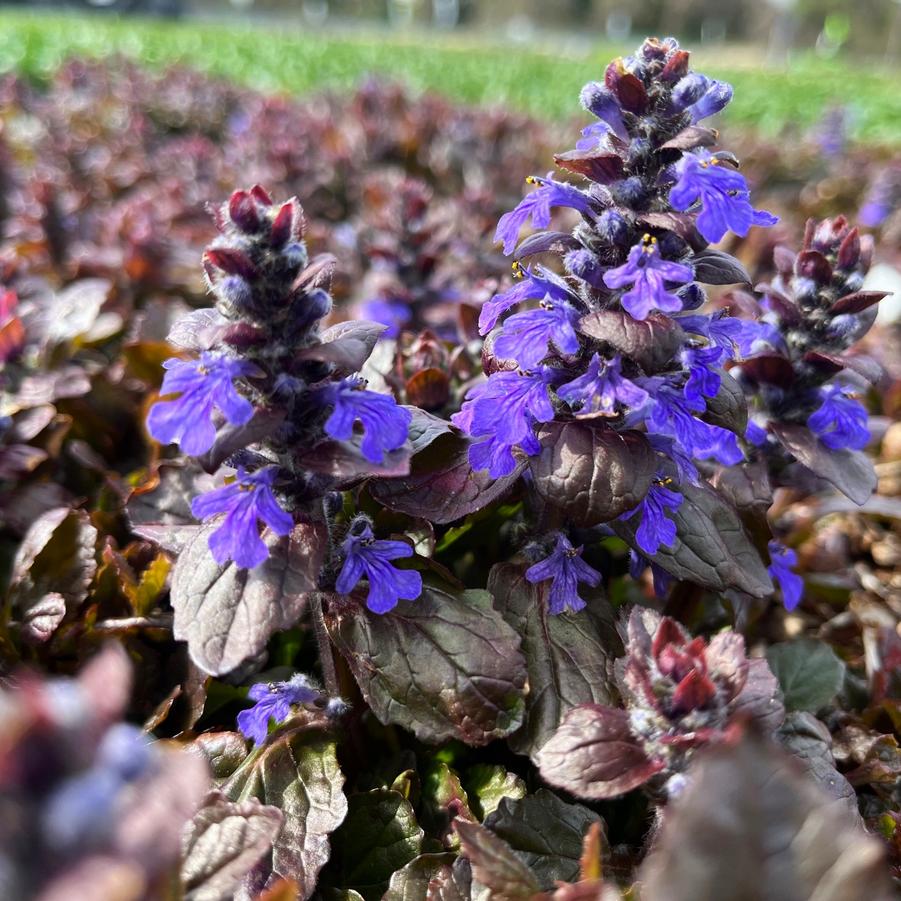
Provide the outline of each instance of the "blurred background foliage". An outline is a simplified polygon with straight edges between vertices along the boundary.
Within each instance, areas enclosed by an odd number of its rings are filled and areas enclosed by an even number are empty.
[[[44,80],[68,57],[120,53],[158,68],[177,61],[258,89],[300,93],[316,88],[350,89],[369,73],[389,74],[416,89],[431,90],[471,103],[496,104],[548,118],[572,115],[572,99],[586,80],[597,77],[603,62],[633,46],[633,33],[676,33],[694,41],[698,66],[734,84],[736,99],[727,111],[726,122],[752,126],[768,134],[797,132],[817,123],[829,107],[841,104],[850,110],[849,133],[858,140],[876,144],[901,140],[901,96],[890,52],[901,4],[886,0],[860,0],[852,18],[849,3],[801,2],[716,4],[691,0],[644,3],[627,14],[621,2],[509,0],[495,3],[455,0],[441,20],[442,0],[398,2],[381,0],[253,1],[252,8],[234,6],[247,0],[181,0],[183,16],[179,21],[120,14],[98,15],[37,4],[0,7],[0,72],[17,71]],[[459,22],[436,35],[425,30],[436,22]],[[120,0],[92,0],[115,5]]]

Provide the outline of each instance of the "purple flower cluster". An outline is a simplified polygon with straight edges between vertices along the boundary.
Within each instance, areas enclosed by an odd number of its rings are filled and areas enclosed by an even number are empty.
[[[700,481],[695,460],[712,460],[728,467],[744,459],[738,439],[745,429],[711,421],[710,406],[726,388],[725,365],[780,340],[767,323],[696,311],[706,298],[696,279],[703,275],[719,285],[741,267],[725,254],[703,250],[706,241],[719,241],[730,230],[742,236],[753,226],[772,226],[777,218],[750,206],[748,187],[729,154],[708,151],[716,134],[696,124],[721,110],[731,99],[731,87],[688,70],[688,54],[671,39],[645,41],[635,56],[610,64],[603,83],[591,83],[582,90],[582,103],[599,121],[585,130],[575,150],[556,156],[557,165],[584,180],[579,184],[547,178],[528,178],[535,189],[499,221],[496,238],[513,257],[518,282],[483,305],[479,329],[488,336],[483,356],[489,378],[471,389],[455,422],[471,436],[470,464],[496,478],[511,476],[525,458],[537,458],[542,471],[563,458],[553,445],[557,424],[577,420],[590,438],[611,445],[612,433],[627,433],[648,443],[659,462],[639,504],[620,510],[608,509],[602,521],[624,519],[636,525],[634,550],[647,558],[673,546],[678,535],[673,513],[682,503],[681,483]],[[579,608],[573,573],[579,569],[564,535],[541,573],[566,560],[553,585],[552,609]],[[553,206],[574,209],[582,218],[570,235],[539,231],[519,245],[521,228],[545,229],[550,225]],[[527,266],[520,262],[535,253],[559,253],[563,275],[541,265]]]
[[[192,359],[174,358],[166,361],[161,400],[152,407],[147,422],[150,435],[163,443],[177,443],[186,455],[201,456],[210,470],[225,462],[237,471],[233,481],[193,500],[192,511],[197,518],[220,522],[208,539],[212,556],[221,566],[230,561],[243,568],[255,568],[269,557],[269,546],[260,532],[260,522],[275,536],[288,536],[296,521],[314,521],[322,516],[322,501],[329,493],[365,476],[367,467],[377,469],[389,454],[405,447],[412,415],[390,396],[367,390],[364,381],[353,374],[367,359],[357,348],[371,346],[381,327],[361,321],[331,337],[318,324],[332,306],[323,284],[321,264],[309,264],[303,240],[303,213],[295,199],[276,207],[260,186],[236,192],[215,216],[221,235],[205,252],[204,265],[210,287],[217,300],[216,309],[193,312],[173,328],[173,341],[198,355]],[[360,457],[345,476],[340,462],[329,463],[329,454],[342,459]],[[310,474],[305,461],[318,452],[322,468]],[[328,450],[328,439],[350,446],[344,450]]]

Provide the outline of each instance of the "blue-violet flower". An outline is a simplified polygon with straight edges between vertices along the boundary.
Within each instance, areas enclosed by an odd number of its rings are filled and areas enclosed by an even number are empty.
[[[584,608],[587,603],[579,596],[578,587],[580,582],[596,587],[600,583],[601,575],[581,559],[582,547],[574,548],[565,535],[558,533],[554,549],[549,556],[529,568],[525,574],[527,580],[532,583],[551,581],[548,593],[548,612],[555,615],[568,609],[575,612]]]

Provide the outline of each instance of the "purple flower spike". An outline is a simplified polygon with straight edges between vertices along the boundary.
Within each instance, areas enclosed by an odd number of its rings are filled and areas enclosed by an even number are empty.
[[[655,555],[661,545],[671,547],[676,539],[676,523],[666,515],[666,510],[675,510],[681,505],[683,498],[681,494],[666,487],[663,480],[651,485],[643,501],[637,507],[621,516],[622,520],[629,519],[636,515],[640,515],[641,521],[636,532],[636,540],[641,550],[649,557]]]
[[[587,214],[591,209],[590,198],[575,186],[543,178],[531,176],[527,180],[528,184],[538,185],[537,189],[525,197],[515,209],[503,215],[498,223],[495,236],[495,242],[503,242],[505,255],[511,254],[516,246],[521,228],[531,218],[532,226],[537,229],[544,228],[550,224],[552,207],[559,206],[569,207]]]
[[[492,374],[487,381],[477,386],[469,393],[461,411],[452,417],[453,423],[481,441],[470,446],[469,459],[475,470],[488,469],[492,478],[500,478],[514,472],[516,465],[513,448],[518,447],[531,456],[541,450],[533,431],[536,422],[549,422],[555,417],[548,389],[555,376],[553,370],[543,369],[533,373],[500,372]]]
[[[631,286],[631,290],[623,294],[621,300],[623,308],[636,320],[644,320],[654,308],[667,312],[674,312],[682,309],[682,298],[666,290],[666,281],[683,285],[693,280],[694,274],[689,266],[665,260],[661,257],[656,238],[646,234],[640,243],[631,248],[626,263],[603,274],[605,284],[612,289]]]
[[[331,383],[321,389],[320,397],[324,403],[335,407],[325,424],[325,432],[335,440],[349,440],[353,435],[355,423],[359,421],[363,428],[362,452],[365,458],[375,464],[381,464],[386,454],[401,447],[407,440],[412,414],[397,404],[393,397],[366,390],[366,381],[358,377],[348,377],[339,382]]]
[[[495,341],[494,348],[499,358],[515,360],[523,369],[531,369],[539,365],[553,348],[565,355],[576,355],[579,350],[579,339],[574,327],[578,317],[576,309],[567,302],[542,301],[541,307],[515,314],[505,321],[502,331]]]
[[[321,693],[312,686],[305,675],[297,673],[288,681],[265,683],[257,683],[249,689],[248,698],[256,702],[254,706],[237,714],[237,725],[243,735],[258,745],[263,744],[266,740],[270,719],[279,724],[289,717],[292,705],[311,704],[318,700]]]
[[[677,180],[668,197],[674,208],[680,211],[686,211],[698,200],[701,204],[701,211],[696,223],[697,229],[706,240],[712,243],[720,241],[729,230],[742,237],[746,236],[752,226],[768,227],[774,225],[779,221],[777,217],[765,211],[754,210],[749,202],[750,194],[744,177],[727,165],[721,165],[706,149],[692,153],[685,153],[676,165]]]
[[[187,361],[173,357],[162,364],[166,370],[161,389],[161,395],[180,394],[176,399],[157,402],[149,412],[147,423],[151,436],[162,444],[178,443],[184,453],[195,456],[208,452],[215,440],[216,430],[213,423],[213,408],[218,408],[231,425],[242,425],[250,420],[254,411],[252,404],[238,393],[234,386],[234,380],[255,370],[253,364],[204,352],[199,360]]]
[[[258,524],[259,519],[279,536],[287,535],[293,529],[293,518],[278,505],[272,491],[272,486],[278,473],[278,467],[270,466],[249,474],[242,468],[238,468],[236,481],[195,498],[191,506],[194,517],[205,520],[224,513],[222,525],[209,536],[209,547],[216,562],[223,566],[229,559],[242,568],[251,569],[263,563],[269,556],[268,548],[259,535]]]
[[[633,408],[641,407],[649,398],[648,393],[633,382],[621,375],[621,359],[618,354],[608,361],[602,361],[596,352],[592,358],[588,368],[584,374],[557,389],[557,395],[574,409],[581,413],[605,413],[613,415],[617,412],[617,404]]]
[[[773,580],[777,583],[782,592],[784,607],[790,611],[794,610],[802,599],[804,583],[802,577],[792,570],[798,563],[796,552],[774,540],[767,543],[771,561],[768,571]]]
[[[584,608],[587,603],[579,596],[578,587],[580,582],[596,587],[600,583],[601,575],[581,559],[582,547],[574,548],[565,535],[558,533],[554,550],[548,557],[530,567],[525,574],[527,580],[533,584],[551,580],[548,595],[548,610],[553,616],[568,610],[576,612]]]
[[[820,389],[821,406],[807,420],[808,427],[819,437],[820,441],[832,450],[852,449],[857,450],[863,449],[870,440],[870,432],[867,425],[868,417],[866,409],[854,399],[852,389],[846,388],[836,385],[828,385]]]
[[[389,611],[397,605],[399,599],[416,600],[422,592],[422,577],[417,571],[398,569],[391,564],[392,560],[413,556],[413,549],[403,541],[375,539],[370,524],[363,519],[352,525],[348,535],[342,545],[345,555],[345,560],[336,583],[336,591],[342,594],[349,594],[362,578],[370,580],[366,604],[372,612],[381,614]]]
[[[521,302],[532,299],[547,299],[553,302],[560,302],[572,300],[574,296],[565,281],[559,276],[539,265],[534,271],[528,268],[523,269],[525,277],[508,290],[495,296],[484,304],[480,312],[479,323],[480,334],[485,335],[494,328],[500,316],[509,309]]]

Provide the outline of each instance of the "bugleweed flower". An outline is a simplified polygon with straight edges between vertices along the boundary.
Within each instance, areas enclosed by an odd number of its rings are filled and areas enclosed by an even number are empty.
[[[362,517],[352,523],[342,547],[345,559],[336,583],[336,590],[342,594],[349,594],[362,579],[368,579],[369,585],[366,602],[369,609],[376,613],[386,613],[395,607],[399,600],[416,600],[422,592],[422,577],[417,571],[401,570],[393,566],[392,560],[413,556],[413,548],[403,541],[375,539],[370,521]]]
[[[191,507],[193,515],[204,520],[224,514],[222,524],[210,535],[209,544],[214,559],[221,565],[232,559],[239,568],[252,568],[265,561],[269,553],[258,532],[258,520],[264,522],[275,534],[283,536],[289,534],[293,526],[293,518],[279,506],[271,489],[278,474],[278,467],[268,467],[249,474],[240,466],[234,482],[194,498]]]
[[[366,390],[366,381],[358,376],[330,383],[321,390],[320,397],[323,403],[332,407],[332,411],[324,426],[326,433],[337,440],[348,440],[352,438],[355,423],[359,422],[363,429],[361,450],[366,459],[377,464],[382,462],[386,454],[399,448],[406,442],[412,415],[410,411],[398,406],[393,397]]]
[[[821,388],[819,393],[820,407],[807,419],[807,425],[828,448],[835,450],[851,449],[860,450],[866,446],[870,438],[870,432],[867,426],[868,415],[866,409],[854,398],[852,389],[833,384]]]
[[[366,318],[386,326],[383,336],[387,338],[394,338],[399,335],[404,325],[411,320],[412,315],[408,304],[401,300],[378,298],[367,301],[362,304],[362,311]]]
[[[280,724],[290,716],[292,706],[314,704],[321,696],[321,692],[313,686],[304,674],[297,673],[288,681],[253,684],[248,693],[248,698],[255,702],[254,706],[239,713],[237,717],[237,725],[242,734],[256,744],[263,744],[266,739],[270,721]]]
[[[729,163],[716,157],[705,150],[700,150],[693,153],[684,154],[676,166],[677,180],[668,197],[676,210],[688,211],[698,201],[701,208],[696,223],[697,229],[705,239],[713,243],[720,241],[730,230],[741,236],[746,236],[752,226],[773,226],[779,219],[768,212],[753,209],[750,203],[750,192],[743,176],[730,167]]]
[[[672,546],[676,539],[676,525],[666,511],[678,509],[682,502],[682,495],[667,488],[663,482],[652,484],[640,505],[623,515],[621,519],[630,519],[634,516],[640,516],[640,522],[636,534],[636,539],[640,549],[649,556],[655,555],[661,545],[668,547]]]
[[[552,739],[540,750],[538,762],[543,779],[582,798],[602,799],[615,797],[644,784],[655,795],[663,795],[672,777],[685,772],[698,748],[723,740],[731,723],[737,718],[750,716],[765,734],[771,734],[781,723],[785,712],[778,700],[779,687],[764,658],[747,659],[743,637],[732,631],[720,632],[709,640],[691,637],[680,624],[649,609],[633,607],[626,626],[626,656],[616,662],[615,673],[625,710],[598,705],[578,706],[568,713]]]
[[[768,569],[774,581],[779,587],[782,593],[785,608],[790,611],[794,610],[802,600],[804,583],[802,577],[794,571],[798,561],[796,552],[773,540],[768,543],[771,563]]]
[[[479,330],[489,333],[482,354],[488,381],[473,387],[454,422],[472,437],[468,455],[472,467],[499,479],[513,475],[528,457],[530,491],[565,520],[586,528],[625,517],[641,538],[619,529],[643,556],[674,545],[677,526],[667,513],[683,503],[682,482],[701,483],[696,459],[734,465],[744,458],[737,436],[744,433],[744,418],[718,415],[737,393],[722,367],[778,340],[766,322],[743,321],[724,313],[697,313],[706,296],[695,280],[697,272],[721,285],[742,268],[725,254],[704,251],[705,240],[719,240],[730,226],[744,236],[752,224],[772,225],[776,218],[751,208],[746,182],[729,161],[732,155],[708,153],[716,134],[695,124],[723,108],[731,97],[731,87],[688,70],[688,54],[668,39],[645,41],[634,56],[611,63],[602,82],[587,84],[581,95],[583,106],[600,120],[584,131],[576,149],[555,156],[556,164],[580,180],[578,184],[543,178],[527,179],[537,188],[499,222],[496,238],[514,258],[514,284],[483,305]],[[520,229],[529,219],[536,229],[547,228],[555,204],[575,210],[581,218],[570,234],[540,231],[518,244]],[[584,460],[594,447],[607,461],[592,472],[590,487],[573,475],[575,459]],[[644,475],[628,498],[618,496],[612,484],[618,472],[640,470]],[[531,256],[552,253],[561,257],[561,276],[542,266],[523,263]]]
[[[563,400],[577,413],[586,414],[603,413],[616,414],[618,406],[640,408],[648,400],[649,394],[635,383],[621,375],[622,360],[618,354],[608,361],[602,361],[596,353],[584,374],[558,388],[556,393]]]
[[[683,285],[692,280],[694,273],[689,266],[661,259],[656,237],[644,235],[641,242],[631,249],[626,263],[621,266],[607,271],[604,275],[604,282],[610,289],[631,286],[631,290],[621,295],[622,307],[636,320],[645,320],[653,309],[674,313],[682,309],[683,301],[677,295],[666,290],[666,282]]]
[[[557,533],[554,548],[550,555],[530,567],[525,574],[526,579],[533,584],[550,581],[547,597],[549,613],[556,615],[568,610],[576,612],[584,608],[587,603],[580,597],[578,589],[579,583],[585,583],[592,587],[596,587],[600,583],[601,575],[581,559],[582,547],[574,548],[564,533]]]
[[[253,415],[253,405],[235,389],[235,380],[252,372],[257,368],[248,362],[204,352],[198,360],[170,359],[162,364],[166,370],[160,393],[164,396],[178,394],[175,399],[158,401],[150,411],[147,422],[150,435],[162,443],[178,443],[184,453],[195,456],[205,453],[213,446],[216,434],[213,418],[214,408],[220,410],[230,425],[244,425]]]
[[[209,546],[214,560],[222,566],[232,559],[241,568],[255,568],[268,558],[270,542],[259,532],[260,521],[276,536],[288,536],[295,521],[314,525],[326,516],[326,498],[365,479],[382,464],[386,455],[405,447],[412,413],[398,406],[392,397],[366,390],[364,381],[350,374],[362,367],[382,328],[371,322],[342,323],[332,334],[321,331],[320,320],[329,313],[332,301],[327,291],[331,265],[325,260],[309,262],[303,240],[303,213],[295,198],[277,206],[261,186],[237,192],[214,214],[220,234],[206,250],[203,261],[208,284],[217,301],[214,310],[195,310],[174,326],[171,338],[181,349],[197,353],[196,359],[167,361],[161,400],[149,411],[148,428],[159,441],[178,442],[183,453],[205,455],[204,464],[211,470],[224,463],[237,470],[235,481],[195,499],[191,509],[198,518],[223,517],[220,526],[210,533]],[[228,428],[216,431],[214,411],[220,411]],[[402,452],[391,459],[395,466],[405,459]]]

